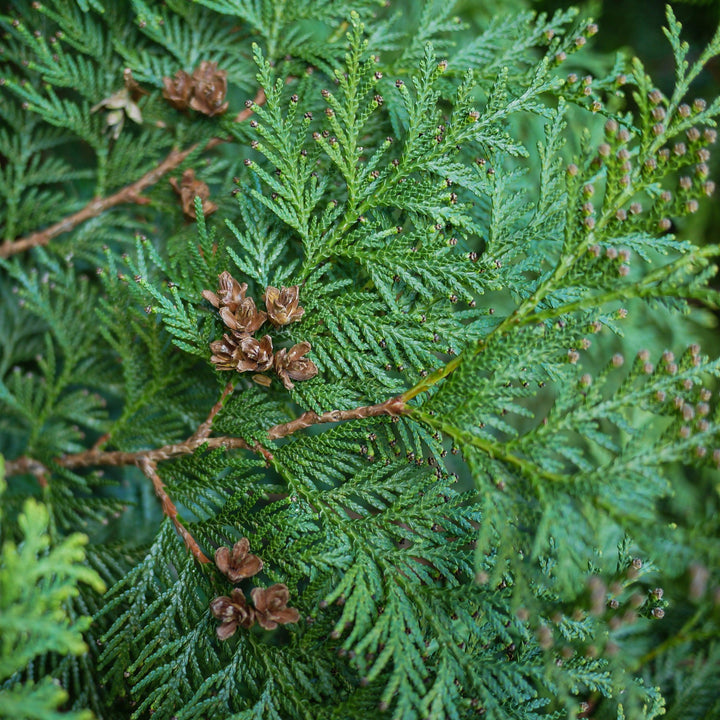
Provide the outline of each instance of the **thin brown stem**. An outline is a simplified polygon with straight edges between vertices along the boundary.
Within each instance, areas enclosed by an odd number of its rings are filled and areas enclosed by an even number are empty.
[[[0,257],[5,258],[38,246],[46,246],[53,238],[70,231],[85,221],[98,216],[114,206],[131,203],[146,204],[150,201],[141,194],[144,190],[158,182],[162,177],[176,168],[189,156],[201,146],[198,142],[184,150],[173,149],[159,164],[136,181],[105,198],[95,198],[79,211],[44,229],[13,241],[9,240],[0,245]],[[252,108],[246,108],[238,114],[235,120],[240,123],[253,114]],[[210,150],[225,140],[216,137],[209,140],[204,146],[203,151]],[[265,93],[261,88],[252,102],[256,105],[262,105],[265,101]]]
[[[213,406],[208,417],[188,439],[180,443],[165,445],[158,448],[133,452],[121,451],[106,451],[96,448],[73,454],[66,454],[54,460],[56,464],[69,469],[97,466],[115,466],[138,465],[149,462],[153,464],[195,452],[200,446],[205,445],[209,448],[240,449],[251,450],[262,455],[270,463],[273,458],[272,453],[257,443],[249,444],[244,438],[227,436],[208,437],[213,420],[231,389],[227,385],[220,400]],[[273,426],[266,432],[270,440],[286,437],[313,425],[374,417],[383,415],[398,416],[409,411],[400,397],[394,397],[382,403],[344,411],[334,410],[319,414],[309,410],[294,420]],[[28,473],[47,473],[47,468],[37,460],[24,456],[6,463],[7,476]]]
[[[408,411],[401,397],[394,397],[382,403],[370,406],[365,406],[346,411],[334,410],[323,413],[319,415],[312,411],[307,411],[294,420],[289,422],[273,426],[267,432],[269,438],[273,440],[288,436],[298,431],[316,424],[333,423],[349,420],[381,416],[382,415],[399,416]]]
[[[234,389],[234,385],[233,381],[229,381],[226,385],[219,400],[212,408],[206,420],[198,426],[197,430],[189,437],[188,442],[205,439],[209,436],[212,430],[212,424],[215,417],[222,408],[227,398]]]
[[[137,464],[143,473],[152,481],[155,492],[160,501],[164,514],[171,519],[176,529],[185,542],[186,546],[197,560],[199,563],[209,563],[210,561],[200,548],[197,542],[179,519],[177,509],[174,503],[165,490],[165,486],[158,474],[155,463],[143,457]]]
[[[192,453],[200,447],[251,450],[263,456],[269,465],[273,460],[273,454],[258,443],[251,444],[239,437],[209,437],[213,421],[223,406],[234,386],[231,380],[225,387],[220,398],[211,409],[206,420],[201,423],[192,435],[183,442],[163,446],[159,448],[134,452],[100,450],[100,442],[91,449],[78,453],[64,455],[54,460],[55,464],[70,469],[94,466],[120,466],[135,465],[152,481],[155,492],[160,501],[164,514],[170,518],[189,549],[200,563],[210,562],[192,536],[179,519],[177,509],[157,472],[158,462]],[[399,416],[410,410],[399,395],[379,404],[341,411],[334,410],[319,414],[309,410],[294,420],[273,426],[266,432],[270,440],[280,439],[316,424],[333,423],[375,417],[384,415]],[[48,468],[37,460],[24,456],[6,463],[6,475],[33,473],[42,486],[47,485]]]
[[[14,461],[6,462],[5,469],[6,475],[21,474],[31,474],[35,476],[40,486],[44,488],[48,485],[47,479],[48,469],[45,465],[35,459],[24,456]]]

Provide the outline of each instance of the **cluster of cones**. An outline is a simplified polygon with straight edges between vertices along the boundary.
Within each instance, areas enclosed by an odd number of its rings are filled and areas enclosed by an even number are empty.
[[[263,297],[267,312],[258,310],[252,297],[246,297],[247,284],[238,282],[226,271],[219,276],[219,285],[217,293],[207,290],[203,291],[203,295],[218,311],[228,330],[221,339],[210,343],[212,354],[211,361],[219,370],[254,371],[253,381],[268,387],[272,380],[262,373],[273,368],[287,390],[294,389],[294,381],[308,380],[318,374],[318,369],[314,362],[304,356],[312,349],[309,342],[301,342],[288,349],[283,348],[274,353],[272,338],[267,334],[258,340],[253,336],[268,320],[276,328],[301,320],[305,310],[299,306],[299,286],[276,288],[268,285]]]
[[[221,596],[214,599],[210,604],[211,613],[222,622],[217,628],[217,634],[220,640],[225,640],[233,635],[239,626],[248,630],[255,622],[266,630],[273,630],[280,624],[296,623],[299,619],[298,609],[287,607],[289,592],[285,584],[277,583],[267,588],[255,587],[251,591],[253,606],[249,605],[243,591],[238,588],[233,589],[230,596]],[[262,570],[263,562],[259,557],[249,552],[249,540],[243,536],[232,548],[222,547],[215,552],[215,563],[233,584],[253,576]]]

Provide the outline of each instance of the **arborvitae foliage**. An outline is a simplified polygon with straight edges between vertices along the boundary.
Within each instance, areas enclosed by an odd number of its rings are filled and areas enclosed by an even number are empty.
[[[105,587],[97,572],[83,564],[85,553],[83,547],[88,537],[76,533],[52,543],[48,533],[49,515],[46,507],[31,499],[26,499],[22,513],[16,519],[21,539],[19,546],[8,540],[3,543],[0,552],[0,624],[2,643],[0,650],[0,717],[20,720],[39,718],[69,718],[73,720],[84,720],[93,716],[87,710],[61,714],[57,710],[67,699],[67,693],[46,676],[36,684],[29,680],[23,683],[21,673],[29,663],[47,653],[82,655],[88,651],[81,634],[90,626],[91,617],[71,618],[64,606],[68,600],[79,593],[79,583],[85,583],[97,592],[103,592]],[[0,459],[0,498],[5,491],[4,466]]]
[[[683,233],[684,221],[714,194],[709,165],[720,101],[693,99],[691,84],[720,51],[720,35],[692,56],[670,8],[666,33],[677,68],[675,90],[663,96],[637,60],[592,55],[593,22],[572,10],[538,16],[516,3],[477,0],[466,25],[449,2],[258,0],[15,1],[0,16],[0,223],[0,444],[10,485],[3,497],[2,619],[0,707],[30,692],[41,704],[27,716],[53,719],[59,703],[76,717],[180,719],[233,718],[597,718],[720,718],[720,615],[717,471],[720,461],[720,407],[712,400],[720,361],[697,344],[719,296],[711,286],[718,247]],[[79,569],[78,529],[89,535],[84,570]]]

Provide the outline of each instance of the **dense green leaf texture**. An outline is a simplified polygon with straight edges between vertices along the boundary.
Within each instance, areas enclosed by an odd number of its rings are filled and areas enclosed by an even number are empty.
[[[37,4],[18,0],[0,14],[0,451],[9,471],[2,499],[0,577],[0,715],[7,718],[129,720],[361,720],[597,718],[720,718],[720,562],[718,346],[698,344],[719,303],[713,260],[720,250],[692,233],[713,190],[711,154],[720,100],[694,101],[689,88],[720,51],[720,35],[692,54],[670,9],[666,34],[678,71],[668,97],[655,88],[639,60],[609,59],[586,47],[597,28],[574,10],[535,14],[524,3],[228,0],[49,0]],[[267,287],[298,287],[302,317],[284,326],[262,325],[277,351],[305,342],[318,373],[287,388],[272,367],[259,374],[224,372],[211,362],[210,344],[230,331],[202,291],[216,291],[224,271],[243,283],[262,312]],[[210,603],[234,589],[212,558],[244,537],[264,567],[234,584],[248,599],[252,589],[283,583],[300,618],[267,631],[257,623],[220,641]],[[228,112],[206,115],[195,78],[191,104],[163,90],[211,61],[219,70],[204,98],[227,87]],[[196,174],[190,197],[177,198],[190,169]]]
[[[29,679],[23,680],[22,673],[30,662],[48,652],[75,655],[81,655],[88,651],[81,634],[90,625],[90,616],[74,618],[65,606],[80,592],[81,584],[86,584],[99,593],[106,589],[96,570],[84,564],[86,536],[76,533],[51,546],[48,533],[49,515],[47,507],[28,498],[16,523],[22,535],[18,546],[11,540],[4,523],[0,527],[3,541],[0,560],[0,717],[21,720],[67,718],[86,720],[93,716],[87,711],[64,713],[58,712],[68,698],[68,693],[47,677],[36,683]],[[0,456],[0,497],[5,493],[4,462]]]

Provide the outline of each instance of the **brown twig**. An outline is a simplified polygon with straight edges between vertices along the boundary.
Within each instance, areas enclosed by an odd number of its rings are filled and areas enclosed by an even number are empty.
[[[157,496],[160,500],[164,514],[171,519],[176,529],[195,558],[201,563],[209,563],[210,561],[200,548],[197,542],[179,519],[177,509],[172,500],[166,492],[164,484],[159,476],[157,472],[155,463],[143,457],[137,464],[142,471],[152,482]]]
[[[240,449],[253,450],[271,461],[273,457],[270,451],[256,443],[251,445],[241,437],[207,437],[213,420],[220,408],[222,402],[229,392],[227,385],[220,401],[214,405],[208,417],[188,439],[180,443],[165,445],[158,448],[133,452],[121,451],[106,451],[94,448],[82,452],[61,456],[54,461],[60,466],[70,469],[95,466],[114,466],[139,465],[146,462],[155,463],[192,453],[204,444],[209,448]],[[385,415],[398,416],[408,411],[400,397],[394,397],[382,403],[344,411],[334,410],[320,414],[310,411],[304,413],[294,420],[273,426],[267,432],[269,439],[274,440],[288,436],[315,424],[332,423]],[[47,468],[37,460],[24,456],[6,463],[7,476],[30,472],[34,474],[47,472]]]
[[[346,411],[332,410],[319,415],[312,411],[305,412],[293,421],[273,426],[266,432],[271,440],[282,438],[315,424],[332,423],[355,419],[360,419],[384,415],[399,416],[407,411],[404,403],[400,397],[394,397],[382,403],[370,406],[365,406]]]
[[[44,488],[48,486],[47,478],[48,470],[45,465],[35,459],[24,456],[14,461],[7,462],[5,468],[7,475],[32,473],[36,478],[40,486]]]
[[[206,439],[211,434],[213,420],[217,414],[222,408],[228,395],[233,391],[234,387],[233,381],[229,381],[226,385],[222,393],[220,398],[212,408],[208,416],[204,422],[200,424],[194,433],[189,437],[187,442],[192,442],[199,440]]]
[[[209,437],[213,421],[234,387],[230,381],[224,389],[220,398],[211,409],[206,419],[186,441],[153,449],[134,452],[100,450],[97,444],[91,449],[78,453],[64,455],[53,461],[58,465],[70,469],[94,466],[120,466],[135,465],[151,480],[164,512],[172,521],[193,555],[202,563],[209,562],[194,539],[178,518],[177,509],[166,491],[163,483],[157,472],[157,463],[162,461],[192,453],[204,444],[209,448],[242,449],[251,450],[263,456],[268,464],[273,461],[273,454],[258,443],[250,444],[241,437]],[[312,411],[307,411],[294,420],[273,426],[266,432],[270,440],[280,439],[313,425],[374,417],[383,415],[400,416],[409,410],[399,395],[379,404],[342,411],[334,410],[319,414]],[[48,468],[37,460],[24,456],[6,463],[6,475],[33,473],[42,486],[47,484]]]
[[[82,452],[61,456],[54,461],[59,465],[69,469],[96,466],[114,466],[137,465],[142,462],[156,463],[192,453],[203,444],[212,449],[218,448],[251,450],[263,455],[270,462],[273,456],[269,451],[258,444],[250,444],[242,438],[225,436],[217,437],[208,437],[211,428],[198,432],[210,424],[220,409],[217,402],[208,417],[188,439],[180,443],[165,445],[158,448],[133,452],[121,451],[106,451],[94,448]],[[407,411],[400,397],[394,397],[382,403],[346,411],[332,410],[319,415],[312,411],[305,412],[294,420],[273,426],[267,432],[269,439],[274,440],[288,436],[315,424],[332,423],[385,415],[398,416]],[[38,471],[48,472],[46,467],[36,460],[24,456],[6,463],[7,476],[31,472],[36,475]],[[229,392],[226,386],[219,404]]]
[[[45,229],[15,240],[6,240],[0,247],[0,257],[4,258],[38,246],[46,246],[52,239],[73,229],[85,221],[101,214],[114,206],[131,203],[145,204],[149,201],[140,194],[148,187],[155,184],[163,176],[176,168],[200,146],[198,142],[184,150],[174,149],[154,168],[139,179],[110,196],[92,200],[82,209]],[[252,108],[246,108],[238,114],[235,120],[241,122],[254,113]],[[223,142],[223,139],[215,137],[210,139],[204,146],[204,150],[209,150]],[[260,89],[252,103],[256,105],[263,105],[266,99],[264,91]]]

